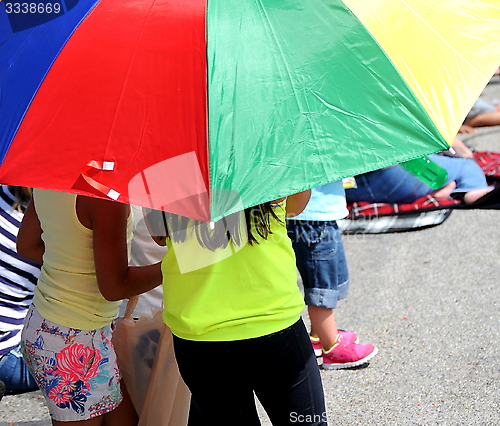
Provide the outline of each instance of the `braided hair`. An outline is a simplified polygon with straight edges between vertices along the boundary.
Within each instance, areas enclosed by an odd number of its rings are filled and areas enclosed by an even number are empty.
[[[177,244],[186,241],[189,231],[194,231],[199,245],[212,251],[226,248],[230,242],[237,246],[247,243],[251,245],[259,244],[259,239],[267,239],[271,233],[271,219],[284,223],[277,216],[273,210],[270,202],[247,208],[242,211],[233,213],[216,222],[204,222],[167,212],[152,210],[147,214],[147,223],[152,235],[165,236]]]

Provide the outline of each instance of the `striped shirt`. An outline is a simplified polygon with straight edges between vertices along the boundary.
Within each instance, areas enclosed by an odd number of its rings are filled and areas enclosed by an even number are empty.
[[[23,214],[12,207],[14,203],[14,197],[6,185],[0,185],[0,357],[19,345],[24,318],[31,303],[34,290],[40,270],[38,265],[19,256],[16,251],[16,239]]]

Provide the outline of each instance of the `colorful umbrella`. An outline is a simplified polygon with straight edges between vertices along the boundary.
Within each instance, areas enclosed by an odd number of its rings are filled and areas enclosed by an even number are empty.
[[[497,0],[343,0],[310,1],[306,0],[192,0],[178,3],[171,0],[33,0],[27,3],[3,0],[0,4],[0,183],[48,188],[110,198],[205,220],[214,220],[239,209],[342,178],[446,149],[466,114],[500,62],[500,7]]]

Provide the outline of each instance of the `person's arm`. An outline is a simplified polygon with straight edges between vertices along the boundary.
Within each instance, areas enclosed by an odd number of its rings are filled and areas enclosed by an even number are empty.
[[[102,296],[110,301],[121,300],[150,290],[161,284],[162,280],[160,262],[152,265],[139,267],[129,266],[128,261],[127,238],[127,223],[130,210],[130,206],[116,202],[88,197],[78,196],[77,209],[78,216],[83,225],[93,230],[93,244],[97,283]]]
[[[304,209],[309,201],[311,194],[311,190],[305,190],[307,191],[300,192],[292,195],[287,198],[286,211],[286,217],[291,218],[296,216],[300,214]]]
[[[42,234],[42,230],[40,222],[34,206],[33,200],[31,200],[27,207],[19,229],[16,243],[17,247],[17,253],[21,256],[29,260],[42,264],[43,255],[45,251],[45,246],[41,236]]]
[[[148,230],[153,240],[160,246],[166,246],[167,233],[166,222],[164,212],[147,208],[143,208],[143,214],[145,223]]]

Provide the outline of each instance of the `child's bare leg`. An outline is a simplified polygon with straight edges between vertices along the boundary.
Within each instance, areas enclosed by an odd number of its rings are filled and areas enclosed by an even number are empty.
[[[88,420],[65,422],[52,420],[52,426],[69,426],[73,425],[84,426],[136,426],[138,423],[138,417],[126,388],[122,380],[121,384],[121,388],[123,396],[123,399],[119,406],[113,410],[105,414]]]
[[[466,124],[475,127],[482,127],[495,126],[500,125],[500,109],[495,111],[487,112],[479,114],[466,120]]]
[[[323,348],[327,350],[331,348],[336,342],[338,336],[338,332],[335,317],[332,309],[315,306],[308,306],[308,311],[311,324],[311,336],[320,338]]]
[[[126,388],[125,384],[122,379],[120,383],[123,396],[123,400],[117,408],[110,412],[103,415],[104,419],[103,426],[137,426],[139,419],[130,397]]]
[[[491,187],[470,191],[466,193],[465,194],[463,198],[465,203],[468,204],[472,203],[476,201],[480,198],[488,193],[494,189]]]
[[[52,425],[55,426],[69,426],[73,425],[84,426],[99,426],[103,425],[103,415],[98,417],[86,420],[78,421],[69,421],[67,422],[52,420]]]
[[[450,196],[452,192],[456,187],[456,183],[454,180],[445,186],[437,190],[432,192],[431,195],[437,198],[446,198]]]

